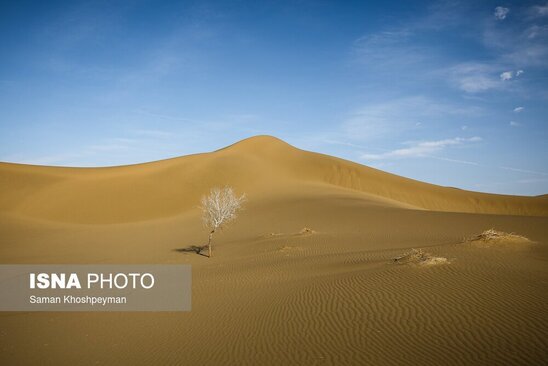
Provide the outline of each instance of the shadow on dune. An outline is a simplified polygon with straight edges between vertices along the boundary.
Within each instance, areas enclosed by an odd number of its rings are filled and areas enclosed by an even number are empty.
[[[200,246],[192,245],[191,246],[180,248],[178,248],[174,249],[174,251],[182,253],[194,253],[203,256],[207,257],[207,254],[202,253],[203,250],[207,249],[207,245]]]

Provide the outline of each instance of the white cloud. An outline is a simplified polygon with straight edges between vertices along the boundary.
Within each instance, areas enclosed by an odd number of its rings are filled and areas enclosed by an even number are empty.
[[[514,121],[510,121],[509,125],[512,127],[517,127],[521,126],[521,123]]]
[[[520,107],[522,106],[518,107],[517,107],[513,109],[513,112],[518,113],[522,112],[524,109],[524,107]]]
[[[513,72],[511,71],[507,71],[500,74],[500,79],[503,81],[511,80],[513,77]]]
[[[500,78],[502,81],[506,81],[510,80],[515,77],[517,78],[523,74],[524,74],[524,70],[520,70],[522,69],[518,70],[514,73],[512,70],[503,72],[500,74]]]
[[[507,16],[510,10],[509,9],[504,7],[499,6],[495,8],[494,15],[497,20],[504,20]]]
[[[433,153],[438,152],[448,147],[466,144],[466,143],[470,143],[482,141],[481,137],[477,137],[466,138],[456,137],[456,138],[433,141],[425,141],[412,144],[410,147],[394,150],[380,154],[363,154],[361,159],[372,160],[378,160],[396,158],[430,157],[429,155]]]
[[[468,129],[468,126],[464,125],[460,127],[462,128],[461,129],[464,131]]]

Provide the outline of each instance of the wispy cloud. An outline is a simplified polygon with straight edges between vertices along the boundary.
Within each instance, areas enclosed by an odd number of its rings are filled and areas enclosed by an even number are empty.
[[[413,31],[402,27],[402,29],[388,30],[365,35],[355,40],[352,46],[351,54],[353,62],[366,67],[377,72],[381,72],[384,70],[389,70],[395,67],[403,67],[407,69],[411,68],[416,65],[428,61],[426,48],[411,41],[414,35]],[[401,62],[405,59],[404,63]]]
[[[509,124],[512,127],[518,127],[522,125],[521,123],[514,121],[510,121]]]
[[[480,137],[474,136],[476,137],[466,138],[456,137],[456,138],[433,141],[426,141],[410,144],[410,147],[393,150],[382,154],[363,154],[360,158],[367,160],[377,160],[397,158],[405,158],[428,157],[432,154],[443,150],[449,147],[482,141]]]
[[[454,159],[436,156],[428,155],[428,158],[432,158],[438,160],[450,162],[455,163],[469,165],[478,166],[480,165],[478,162],[470,161],[459,159]]]
[[[467,62],[455,65],[449,68],[447,72],[449,76],[449,80],[460,89],[468,93],[476,93],[485,92],[491,90],[503,90],[508,88],[503,83],[521,76],[525,71],[520,69],[515,71],[511,70],[500,72],[501,66],[498,62],[490,63]]]
[[[548,32],[543,24],[533,24],[517,17],[513,22],[500,23],[510,15],[509,7],[497,6],[494,12],[495,21],[487,20],[488,12],[483,15],[457,1],[440,1],[431,6],[428,13],[417,21],[404,23],[399,27],[365,35],[354,42],[353,47],[354,60],[366,67],[367,72],[381,72],[392,76],[397,75],[401,83],[408,79],[416,79],[427,80],[432,83],[445,82],[469,94],[485,93],[489,91],[514,91],[522,85],[505,83],[524,74],[523,67],[548,65],[548,43],[543,34]],[[489,59],[462,61],[450,66],[452,61],[443,59],[442,47],[436,47],[422,41],[430,32],[451,26],[456,24],[483,35],[484,45],[493,57]],[[543,7],[534,7],[536,14],[543,13]],[[515,14],[522,14],[525,9],[521,8]]]
[[[184,14],[170,15],[178,18],[177,22],[165,21],[161,35],[152,29],[146,36],[131,38],[126,34],[127,26],[131,24],[136,11],[143,5],[138,3],[108,4],[72,2],[68,4],[42,22],[43,26],[37,29],[34,35],[45,51],[35,66],[58,77],[69,78],[103,86],[107,91],[97,95],[97,99],[104,101],[118,101],[123,98],[151,87],[174,75],[184,75],[195,71],[207,63],[200,51],[204,42],[217,38],[216,23],[203,21],[213,16],[204,12],[199,14],[192,10],[201,5],[189,5]]]
[[[532,5],[531,10],[534,16],[539,17],[544,17],[548,16],[548,3],[544,4],[546,5],[539,5],[533,6]]]
[[[160,113],[144,109],[138,109],[132,112],[143,115],[156,118],[157,119],[163,119],[172,121],[187,122],[194,122],[193,120],[186,118],[174,115],[164,113]]]
[[[517,107],[513,109],[513,112],[518,113],[522,112],[524,109],[525,108],[520,106],[518,107]]]
[[[533,178],[531,179],[521,179],[516,182],[522,184],[540,183],[544,183],[548,182],[548,178]]]
[[[502,169],[517,172],[531,174],[539,175],[544,176],[548,176],[548,173],[539,171],[529,170],[518,168],[511,167],[505,166],[501,166],[498,168]]]
[[[123,150],[127,150],[133,145],[139,144],[139,140],[131,138],[123,138],[117,137],[119,138],[111,138],[105,139],[99,144],[93,144],[87,147],[87,150],[98,152],[110,152]]]
[[[86,154],[82,152],[77,153],[64,153],[47,155],[37,156],[27,156],[15,155],[4,157],[0,160],[5,161],[14,162],[22,164],[39,165],[62,165],[67,162],[70,161],[80,160],[86,156]]]
[[[547,39],[548,33],[547,24],[543,24],[544,20],[529,18],[523,18],[511,23],[505,23],[503,27],[499,24],[491,22],[486,22],[483,32],[483,42],[486,48],[493,52],[497,63],[512,67],[520,68],[527,67],[546,67],[548,56],[548,46]],[[520,75],[524,70],[518,71]]]
[[[135,134],[141,136],[153,138],[157,138],[164,139],[174,136],[173,132],[158,130],[153,130],[139,129],[134,131]]]
[[[499,89],[503,87],[499,79],[496,78],[496,72],[499,67],[495,65],[484,63],[469,62],[456,65],[448,69],[449,79],[453,85],[466,92],[471,93],[475,93],[484,92],[493,89]],[[499,78],[502,79],[502,74]]]
[[[548,34],[548,26],[546,25],[542,25],[540,26],[536,24],[534,24],[525,30],[524,33],[529,40],[536,39],[534,38],[541,37],[546,37]]]
[[[360,140],[380,137],[395,133],[400,133],[408,130],[420,128],[425,120],[432,120],[438,118],[442,118],[446,119],[453,116],[476,116],[482,113],[480,109],[475,107],[465,107],[457,105],[440,102],[425,96],[413,96],[364,105],[352,112],[348,118],[343,122],[342,128],[346,136],[351,139]]]

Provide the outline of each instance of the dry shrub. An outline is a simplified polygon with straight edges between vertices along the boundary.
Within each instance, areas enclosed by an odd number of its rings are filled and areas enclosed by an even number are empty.
[[[503,248],[516,248],[523,247],[519,244],[528,244],[532,243],[527,237],[519,235],[512,233],[508,233],[500,231],[493,229],[489,229],[474,237],[468,240],[468,241],[477,246],[482,247],[491,247],[495,246]]]
[[[394,263],[401,264],[415,264],[428,266],[432,265],[447,264],[450,262],[446,258],[433,256],[432,254],[424,252],[422,249],[414,249],[414,248],[410,251],[405,253],[399,256],[392,259]]]
[[[310,235],[315,233],[315,231],[309,228],[305,227],[299,231],[299,234],[302,235]]]
[[[307,227],[303,227],[300,231],[288,234],[279,232],[273,232],[263,235],[263,237],[268,238],[284,237],[291,236],[295,237],[312,235],[316,233],[317,232]]]
[[[450,263],[447,258],[443,257],[428,256],[422,260],[419,264],[428,266],[431,265],[448,264]]]
[[[289,246],[285,245],[281,247],[278,250],[282,252],[297,251],[303,250],[302,249],[302,248],[295,246]]]
[[[500,231],[493,229],[489,229],[476,236],[471,239],[473,241],[495,241],[508,240],[512,240],[531,241],[524,236],[519,235],[512,233],[508,233]]]

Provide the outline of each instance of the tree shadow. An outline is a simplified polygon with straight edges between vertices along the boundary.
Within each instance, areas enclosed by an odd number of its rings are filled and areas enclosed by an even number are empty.
[[[207,249],[207,245],[200,246],[192,245],[191,246],[180,248],[178,248],[174,249],[174,251],[182,253],[194,253],[203,256],[208,257],[208,255],[204,253],[201,252],[206,249]]]

